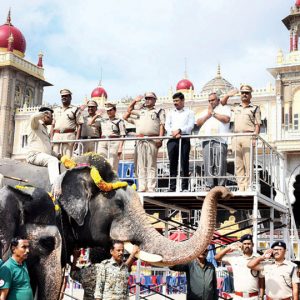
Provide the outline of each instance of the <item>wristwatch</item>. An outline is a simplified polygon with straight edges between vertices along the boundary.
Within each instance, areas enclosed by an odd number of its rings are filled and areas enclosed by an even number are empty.
[[[215,118],[216,112],[213,111],[212,114],[213,118],[214,116]]]

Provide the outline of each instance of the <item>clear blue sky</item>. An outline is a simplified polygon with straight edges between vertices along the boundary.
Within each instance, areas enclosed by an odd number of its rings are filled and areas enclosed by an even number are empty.
[[[270,82],[275,82],[265,68],[273,66],[279,47],[287,54],[289,43],[289,33],[280,20],[288,15],[295,0],[156,0],[150,1],[138,0],[84,0],[1,0],[0,23],[4,23],[10,6],[12,11],[12,23],[22,31],[27,41],[26,60],[36,63],[40,49],[44,54],[45,78],[55,86],[45,89],[44,98],[47,102],[58,102],[60,89],[66,87],[73,91],[74,100],[78,103],[98,85],[101,66],[103,71],[103,84],[111,101],[127,96],[134,96],[150,89],[162,96],[167,95],[170,87],[175,88],[177,82],[183,78],[185,56],[187,60],[188,77],[194,84],[196,91],[200,91],[203,85],[216,75],[217,63],[221,64],[222,75],[236,87],[241,83],[248,83],[258,88],[264,87]]]

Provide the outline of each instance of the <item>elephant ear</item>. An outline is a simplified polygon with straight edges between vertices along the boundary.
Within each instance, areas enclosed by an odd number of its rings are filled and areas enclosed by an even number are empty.
[[[61,195],[58,200],[61,205],[68,215],[70,217],[75,220],[78,225],[83,226],[85,217],[88,211],[89,201],[96,187],[93,181],[90,176],[90,167],[84,167],[82,168],[77,168],[66,171],[64,175],[61,175]]]
[[[132,224],[131,224],[129,219],[124,217],[120,218],[114,219],[111,225],[110,233],[110,237],[113,239],[123,241],[132,241],[134,237],[134,234],[132,228]]]

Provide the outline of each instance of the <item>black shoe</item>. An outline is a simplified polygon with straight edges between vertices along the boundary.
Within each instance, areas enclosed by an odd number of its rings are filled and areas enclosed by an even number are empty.
[[[171,188],[166,191],[168,192],[175,192],[175,189],[171,189]]]

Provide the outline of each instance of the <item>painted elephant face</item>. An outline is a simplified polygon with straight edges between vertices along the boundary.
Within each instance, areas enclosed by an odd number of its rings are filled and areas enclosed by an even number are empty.
[[[191,260],[198,256],[205,250],[212,239],[215,227],[216,215],[216,206],[218,198],[227,198],[231,195],[226,188],[220,187],[215,188],[210,191],[205,200],[202,209],[202,214],[199,227],[191,239],[185,242],[178,243],[165,238],[152,227],[142,206],[138,193],[129,187],[113,190],[109,192],[102,192],[91,179],[89,166],[81,168],[73,169],[65,174],[61,187],[62,195],[59,200],[62,206],[69,216],[74,219],[79,228],[89,227],[89,233],[95,241],[103,242],[106,238],[118,239],[124,241],[130,241],[139,244],[141,249],[148,252],[162,256],[161,264],[168,265],[183,263]],[[113,182],[117,180],[117,177],[106,176],[111,172],[110,166],[108,169],[104,168],[100,171],[102,176],[111,177]]]

